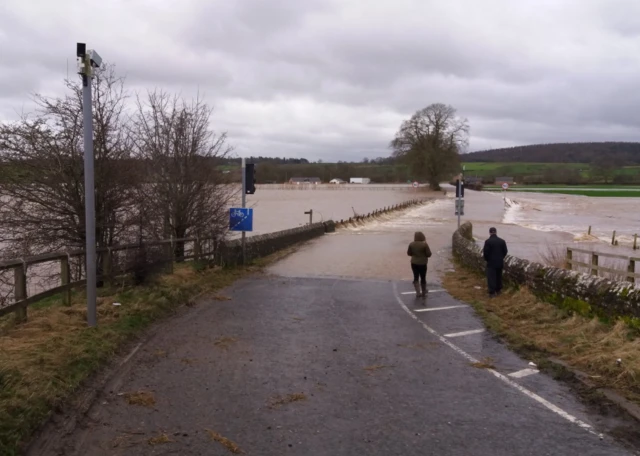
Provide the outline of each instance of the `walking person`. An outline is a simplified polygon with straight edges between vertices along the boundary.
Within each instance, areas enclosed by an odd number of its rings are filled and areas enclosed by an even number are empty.
[[[494,297],[500,294],[502,290],[502,276],[504,264],[504,260],[508,252],[507,245],[505,241],[497,236],[497,229],[492,227],[489,231],[490,236],[485,242],[483,250],[483,256],[486,263],[486,267],[489,296]]]
[[[416,292],[416,296],[417,298],[421,297],[426,298],[427,291],[426,282],[426,278],[428,259],[431,257],[432,253],[426,241],[425,235],[421,232],[415,232],[414,237],[414,241],[410,243],[406,254],[411,257],[411,267],[413,274],[413,282]]]

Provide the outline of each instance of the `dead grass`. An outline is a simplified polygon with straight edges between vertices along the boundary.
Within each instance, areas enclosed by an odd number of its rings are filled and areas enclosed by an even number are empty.
[[[488,299],[485,293],[484,279],[477,275],[461,270],[455,273],[445,274],[443,285],[453,296],[474,306],[489,328],[502,337],[515,349],[535,358],[539,365],[550,357],[558,358],[574,368],[587,373],[598,387],[608,387],[616,390],[624,396],[640,404],[640,340],[637,329],[632,328],[622,321],[610,324],[594,318],[586,318],[541,301],[526,289],[510,290],[498,298]]]
[[[477,362],[473,363],[471,363],[471,366],[480,369],[495,369],[495,367],[493,358],[490,357],[486,357],[481,360]]]
[[[206,431],[212,440],[219,443],[232,453],[235,454],[242,454],[242,451],[236,443],[214,431],[206,429]]]
[[[237,342],[237,339],[233,337],[229,336],[222,336],[215,340],[214,345],[219,348],[226,350],[227,349],[232,345]]]
[[[155,397],[152,392],[148,391],[141,390],[134,392],[128,392],[123,395],[125,399],[129,405],[134,405],[148,407],[153,407],[156,403]]]
[[[217,301],[228,301],[232,299],[231,297],[225,296],[214,296],[210,299]]]
[[[95,329],[86,326],[86,301],[83,293],[74,293],[71,306],[63,306],[60,297],[48,298],[54,301],[42,308],[30,308],[28,322],[18,325],[14,324],[12,315],[0,318],[0,454],[7,456],[21,454],[20,449],[53,408],[58,407],[65,398],[78,388],[87,377],[98,370],[132,338],[155,321],[172,315],[178,307],[198,295],[211,292],[229,285],[238,278],[256,269],[220,269],[214,268],[197,271],[189,264],[176,265],[174,274],[158,277],[146,286],[105,289],[99,289],[98,325]],[[112,306],[113,302],[119,302],[122,306]]]
[[[307,396],[303,393],[293,393],[285,396],[276,396],[271,399],[269,404],[270,408],[277,408],[291,403],[303,401],[307,400]]]
[[[148,444],[153,446],[161,444],[165,444],[173,442],[166,433],[162,432],[158,436],[150,438],[148,441]]]
[[[563,269],[567,269],[566,256],[566,247],[557,245],[553,245],[547,244],[543,250],[539,252],[539,255],[543,264],[547,266]]]

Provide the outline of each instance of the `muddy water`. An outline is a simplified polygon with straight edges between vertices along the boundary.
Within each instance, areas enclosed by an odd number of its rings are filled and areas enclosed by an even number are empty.
[[[297,254],[293,255],[271,268],[271,272],[280,275],[315,275],[385,279],[408,279],[410,275],[406,248],[416,230],[424,231],[434,254],[429,264],[430,280],[436,282],[443,272],[451,268],[450,259],[451,235],[458,225],[454,212],[454,198],[451,192],[447,197],[438,197],[426,205],[411,209],[398,216],[389,216],[374,222],[343,230],[308,244]],[[489,227],[497,227],[500,236],[507,240],[510,253],[515,256],[539,262],[553,250],[563,255],[566,246],[577,244],[585,248],[606,251],[612,250],[620,254],[633,254],[630,249],[623,247],[611,247],[598,238],[585,238],[586,228],[579,228],[584,224],[598,225],[603,232],[616,229],[632,232],[635,219],[622,209],[637,206],[637,201],[613,201],[598,199],[575,197],[567,199],[561,195],[513,195],[505,202],[500,194],[468,191],[466,195],[464,220],[473,221],[474,234],[479,244],[488,236]]]
[[[510,208],[505,213],[504,222],[515,224],[543,231],[561,231],[570,233],[576,236],[583,236],[587,231],[589,226],[592,226],[592,234],[603,241],[610,241],[613,229],[617,231],[617,238],[620,242],[628,245],[632,242],[634,233],[640,234],[640,198],[592,198],[583,196],[544,194],[509,193],[509,199],[512,203]]]
[[[253,195],[247,195],[247,207],[254,208],[254,228],[253,235],[288,229],[307,224],[310,216],[303,213],[313,209],[313,222],[347,219],[357,214],[366,214],[378,209],[400,203],[412,199],[426,197],[425,193],[414,191],[407,185],[405,190],[397,186],[393,190],[389,190],[384,186],[371,186],[362,188],[352,188],[348,187],[338,190],[327,187],[311,190],[280,190],[260,189]]]

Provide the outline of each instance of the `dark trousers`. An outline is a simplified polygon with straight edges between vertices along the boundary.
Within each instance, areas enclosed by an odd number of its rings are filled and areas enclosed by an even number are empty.
[[[503,284],[502,283],[502,276],[503,268],[495,268],[487,266],[486,273],[487,271],[487,278],[489,294],[493,295],[501,292]]]
[[[419,278],[421,283],[422,284],[426,284],[427,265],[417,265],[412,263],[411,266],[414,278],[413,282],[418,282]]]

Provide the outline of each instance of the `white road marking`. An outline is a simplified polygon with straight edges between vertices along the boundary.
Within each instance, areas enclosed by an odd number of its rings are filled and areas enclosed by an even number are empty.
[[[516,383],[506,376],[492,369],[485,369],[497,378],[532,399],[539,403],[551,411],[592,434],[598,437],[600,436],[593,430],[592,426],[577,418],[560,408],[538,395]],[[420,320],[404,303],[398,294],[397,286],[394,282],[393,286],[396,299],[399,304],[409,316],[422,325],[423,328],[443,343],[460,355],[472,363],[479,363],[477,359],[463,350],[429,326]]]
[[[453,309],[458,308],[469,307],[465,305],[454,305],[456,306],[437,307],[433,308],[417,309],[413,310],[416,312],[424,312],[435,311]]]
[[[140,342],[127,356],[120,364],[121,366],[127,363],[135,354],[138,351],[142,344]]]
[[[433,293],[443,292],[446,290],[440,289],[436,289],[434,290],[428,290],[428,294]],[[411,291],[407,292],[401,292],[402,295],[414,295],[417,293],[414,291]]]
[[[536,369],[528,368],[526,368],[519,371],[508,374],[510,377],[515,378],[522,378],[530,375],[537,374],[539,371]]]
[[[483,333],[486,330],[482,329],[474,329],[476,330],[471,330],[455,333],[445,334],[444,337],[452,338],[455,337],[460,337],[468,335]]]

